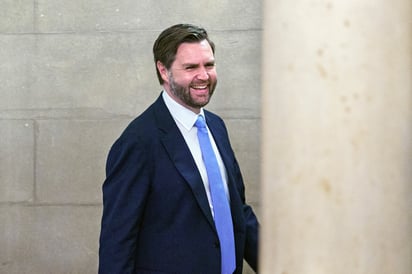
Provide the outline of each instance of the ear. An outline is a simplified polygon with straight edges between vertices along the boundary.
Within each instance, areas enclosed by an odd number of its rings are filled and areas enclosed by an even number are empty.
[[[166,67],[159,61],[157,61],[156,64],[158,70],[164,82],[168,82],[169,77],[168,76],[168,71]]]

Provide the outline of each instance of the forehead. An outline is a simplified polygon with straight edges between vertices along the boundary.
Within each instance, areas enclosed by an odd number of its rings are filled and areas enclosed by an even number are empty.
[[[188,43],[186,42],[181,44],[178,48],[175,59],[175,62],[180,63],[194,62],[194,63],[206,61],[210,61],[214,60],[214,56],[213,51],[210,45],[206,40],[201,40],[203,41],[192,43]]]

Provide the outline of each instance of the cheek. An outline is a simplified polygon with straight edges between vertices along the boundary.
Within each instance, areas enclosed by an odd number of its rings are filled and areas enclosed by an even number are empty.
[[[193,79],[194,78],[190,75],[186,74],[182,75],[180,75],[174,78],[175,82],[185,86],[186,85],[190,85],[192,83]]]
[[[216,68],[214,68],[210,70],[209,69],[208,73],[210,77],[216,78],[217,77],[217,73]]]
[[[216,72],[211,72],[213,73],[209,73],[210,80],[211,78],[213,81],[217,81],[217,76]]]

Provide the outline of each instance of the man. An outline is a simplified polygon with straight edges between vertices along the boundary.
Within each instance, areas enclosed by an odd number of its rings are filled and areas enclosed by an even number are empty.
[[[128,126],[110,150],[106,168],[106,179],[103,185],[103,213],[100,239],[99,260],[99,273],[171,273],[188,274],[241,273],[244,258],[255,271],[257,267],[258,233],[258,221],[250,206],[245,203],[244,185],[239,167],[229,141],[227,130],[221,118],[203,108],[209,101],[215,89],[217,81],[214,54],[214,45],[203,28],[187,24],[179,24],[164,30],[154,43],[153,50],[158,79],[164,90],[154,103]],[[210,168],[210,162],[214,163],[214,168]]]

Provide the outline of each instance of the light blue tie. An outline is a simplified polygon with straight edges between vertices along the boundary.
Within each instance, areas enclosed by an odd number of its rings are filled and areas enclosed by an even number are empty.
[[[222,274],[231,274],[234,272],[236,265],[233,226],[230,208],[228,198],[227,198],[217,160],[211,145],[206,126],[205,121],[202,115],[199,115],[195,124],[197,128],[197,133],[204,163],[206,168],[211,196],[213,207],[215,225],[217,230],[220,243],[221,255],[221,266]]]

